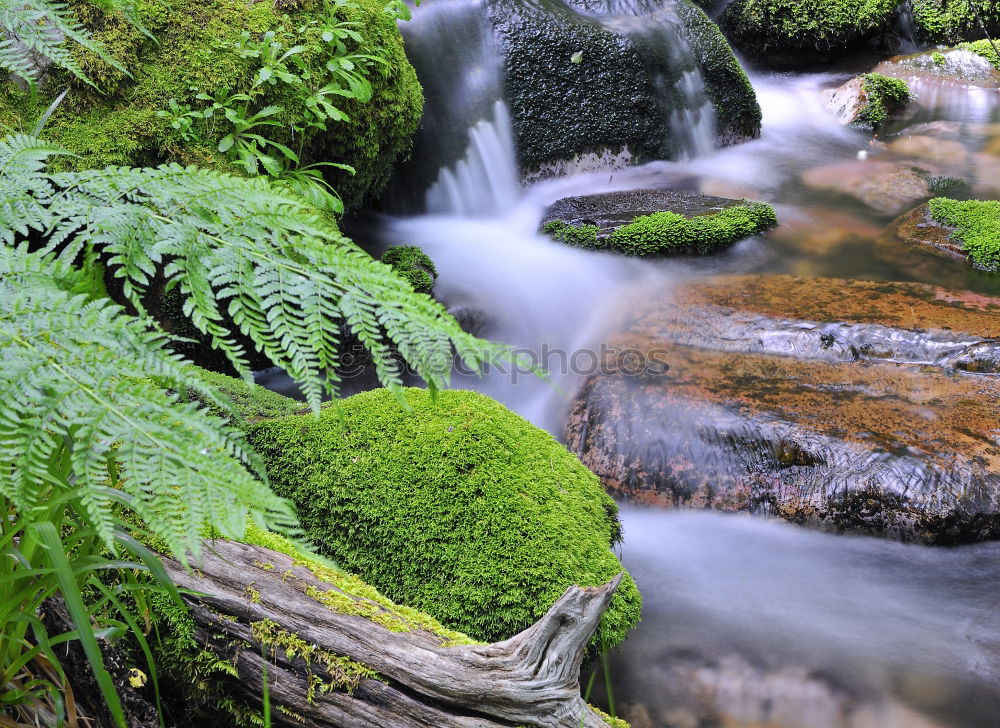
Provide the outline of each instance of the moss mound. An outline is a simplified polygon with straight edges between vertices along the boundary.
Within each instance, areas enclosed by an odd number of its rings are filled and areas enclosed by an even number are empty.
[[[862,93],[864,98],[863,105],[852,123],[863,128],[876,128],[888,120],[891,115],[905,106],[911,100],[911,94],[907,85],[904,81],[875,73],[867,73],[862,76]]]
[[[710,214],[698,215],[689,218],[677,213],[665,211],[642,216],[604,236],[600,234],[600,227],[593,225],[574,225],[556,219],[545,224],[542,229],[557,241],[578,247],[607,250],[635,256],[672,255],[688,254],[701,255],[713,253],[742,239],[761,232],[775,225],[777,221],[774,209],[766,203],[755,202],[738,204]]]
[[[390,266],[418,292],[430,294],[438,275],[436,267],[430,257],[425,254],[418,246],[395,246],[386,251],[381,257],[380,261]]]
[[[911,0],[913,22],[919,38],[928,42],[952,44],[961,41],[970,41],[984,38],[983,30],[968,0]],[[1000,2],[996,0],[974,0],[991,35],[995,36],[1000,33]]]
[[[553,438],[484,395],[465,391],[444,391],[433,399],[425,389],[405,389],[409,412],[385,389],[351,396],[318,416],[295,416],[259,423],[251,427],[248,438],[264,459],[275,491],[295,502],[301,522],[319,550],[396,601],[421,609],[450,627],[487,642],[507,638],[534,623],[570,584],[587,586],[605,583],[622,569],[610,546],[620,538],[616,507],[595,476]],[[626,575],[594,639],[594,645],[617,645],[639,618],[641,600],[633,581]]]
[[[736,0],[727,7],[718,21],[733,45],[754,56],[794,56],[804,53],[825,55],[857,45],[887,28],[895,14],[898,0]]]
[[[252,111],[272,104],[283,109],[266,120],[277,123],[254,129],[298,151],[303,141],[303,162],[339,162],[354,166],[358,174],[324,168],[325,174],[349,206],[382,189],[396,160],[407,151],[421,113],[423,96],[414,71],[406,59],[394,17],[384,11],[384,0],[358,0],[340,5],[326,0],[307,0],[297,3],[247,3],[242,0],[138,0],[138,15],[155,39],[147,37],[116,13],[104,11],[92,0],[78,0],[72,5],[78,17],[132,75],[131,79],[85,51],[75,50],[99,91],[63,74],[51,74],[36,100],[12,81],[0,82],[0,126],[28,130],[57,93],[69,85],[72,91],[49,121],[44,134],[79,155],[65,162],[82,169],[109,165],[146,166],[169,160],[235,171],[227,156],[217,151],[224,127],[188,115],[175,127],[176,117],[159,113],[171,110],[170,100],[196,113],[212,103],[212,99],[197,99],[198,94],[214,95],[248,90],[263,60],[248,54],[244,31],[256,42],[272,31],[285,48],[302,43],[311,48],[298,56],[304,64],[299,73],[322,78],[329,55],[320,39],[331,23],[344,22],[363,39],[344,38],[347,51],[381,56],[386,62],[372,64],[367,77],[373,88],[371,102],[333,97],[349,120],[328,122],[326,131],[311,129],[294,136],[289,126],[306,115],[305,100],[285,83],[263,83],[264,95],[254,103]],[[184,135],[188,123],[199,133],[196,140]]]
[[[231,401],[242,418],[249,421],[285,416],[300,413],[306,408],[303,403],[244,380],[194,366],[190,366],[191,376],[196,377],[219,391]],[[229,414],[210,402],[206,402],[191,389],[190,394],[202,401],[210,411],[219,416],[225,417]]]
[[[1000,271],[1000,201],[978,201],[974,200],[960,201],[941,197],[930,200],[929,208],[932,219],[942,224],[953,227],[952,237],[962,243],[963,250],[976,268],[990,272]]]

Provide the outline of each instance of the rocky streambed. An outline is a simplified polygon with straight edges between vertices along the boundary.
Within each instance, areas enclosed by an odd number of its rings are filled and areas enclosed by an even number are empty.
[[[720,277],[682,286],[665,296],[644,301],[610,343],[611,355],[600,373],[586,379],[570,412],[566,441],[610,491],[630,501],[661,506],[759,512],[835,530],[872,533],[937,544],[973,541],[1000,536],[1000,300],[926,285],[769,275]],[[667,372],[638,371],[624,351],[641,361],[666,360]]]

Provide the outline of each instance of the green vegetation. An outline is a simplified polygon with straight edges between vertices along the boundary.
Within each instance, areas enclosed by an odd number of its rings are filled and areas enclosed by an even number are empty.
[[[437,270],[432,260],[419,248],[415,246],[397,246],[391,248],[384,253],[380,259],[382,263],[390,265],[397,274],[411,285],[416,292],[431,294],[435,281],[438,276]]]
[[[683,0],[674,7],[683,22],[683,26],[693,52],[699,60],[705,84],[705,92],[712,103],[716,116],[716,137],[720,145],[736,143],[758,137],[760,133],[762,112],[752,85],[721,30],[701,9],[687,0]]]
[[[907,85],[904,81],[875,73],[867,73],[862,76],[862,91],[864,98],[864,105],[855,117],[852,124],[866,128],[877,128],[889,119],[890,115],[904,106],[911,98],[911,94]]]
[[[190,322],[248,378],[246,354],[233,337],[236,329],[298,380],[315,410],[324,391],[333,394],[341,319],[383,364],[392,344],[437,388],[445,384],[454,344],[471,363],[484,351],[482,343],[464,333],[439,304],[419,293],[353,245],[301,199],[263,180],[177,166],[53,173],[46,168],[49,158],[66,153],[52,144],[19,135],[0,140],[0,343],[5,355],[0,372],[1,471],[0,574],[7,590],[0,604],[0,681],[4,706],[29,706],[47,699],[58,714],[62,709],[60,685],[37,676],[32,667],[44,657],[55,666],[59,661],[36,611],[54,593],[64,598],[111,715],[124,727],[125,719],[96,639],[95,625],[130,633],[150,657],[137,616],[97,575],[114,569],[143,612],[149,591],[170,585],[156,557],[127,532],[135,518],[164,551],[185,562],[198,556],[205,523],[223,537],[242,538],[248,522],[295,534],[297,521],[288,502],[272,493],[260,463],[237,430],[199,406],[201,400],[237,419],[237,407],[164,345],[168,339],[144,316],[134,316],[107,300],[104,273],[121,279],[124,297],[142,314],[142,297],[154,273],[164,276],[167,288],[180,291]],[[398,373],[384,364],[378,373],[398,393]],[[285,404],[247,394],[263,410],[283,409]],[[137,584],[141,573],[150,574],[161,587]],[[184,402],[179,394],[194,389],[196,396]],[[159,272],[156,261],[170,260]]]
[[[775,225],[777,221],[773,208],[764,202],[745,202],[713,213],[687,218],[674,212],[660,212],[638,217],[630,223],[615,230],[605,237],[599,236],[599,227],[584,225],[571,225],[559,220],[550,221],[543,226],[543,231],[561,242],[579,247],[610,250],[636,256],[692,254],[702,255],[715,252],[749,236],[757,234]]]
[[[983,38],[983,30],[970,3],[966,0],[911,0],[912,16],[919,39],[928,42],[949,44]],[[991,34],[1000,33],[1000,3],[995,0],[975,0],[976,6],[980,11],[988,29]]]
[[[955,228],[951,236],[962,242],[964,250],[975,267],[985,271],[1000,271],[1000,201],[958,201],[946,198],[935,198],[929,201],[930,215],[935,221]]]
[[[77,155],[62,161],[77,170],[108,165],[153,165],[168,161],[247,173],[261,170],[310,195],[312,204],[339,205],[324,182],[332,184],[349,206],[381,190],[393,164],[408,148],[422,109],[422,95],[413,70],[405,58],[394,15],[385,9],[383,0],[336,1],[308,0],[298,3],[245,3],[240,0],[141,0],[135,4],[135,14],[155,40],[127,21],[113,3],[106,7],[86,0],[78,0],[71,7],[115,66],[79,46],[71,53],[96,88],[64,73],[50,73],[37,95],[11,81],[0,83],[0,126],[27,131],[54,96],[69,83],[72,91],[49,121],[45,135]]]
[[[242,379],[232,377],[193,366],[191,366],[191,378],[211,387],[226,398],[235,409],[238,416],[236,422],[279,417],[303,412],[304,404]],[[188,388],[188,395],[201,402],[207,411],[224,418],[230,417],[232,413],[225,408],[218,407],[211,400],[201,396],[197,388]]]
[[[972,42],[962,43],[958,47],[974,52],[990,61],[996,70],[1000,70],[1000,56],[996,51],[997,45],[992,44],[987,38]]]
[[[897,0],[734,0],[718,20],[729,39],[739,48],[751,54],[763,56],[810,52],[827,53],[848,48],[886,29],[894,16],[898,4]]]
[[[507,638],[530,625],[571,585],[604,584],[622,569],[610,548],[620,537],[615,505],[592,473],[547,434],[483,395],[464,391],[439,392],[435,398],[426,390],[406,389],[404,407],[383,389],[352,396],[314,417],[288,417],[255,424],[248,437],[263,457],[274,489],[293,500],[307,533],[322,553],[396,600],[426,611],[445,624],[483,641]],[[640,598],[632,580],[625,577],[594,639],[594,645],[617,645],[639,618]]]

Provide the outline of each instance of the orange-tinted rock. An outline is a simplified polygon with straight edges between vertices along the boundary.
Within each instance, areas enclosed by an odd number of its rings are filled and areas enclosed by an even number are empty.
[[[634,375],[616,370],[612,361],[584,383],[567,425],[567,443],[616,495],[651,504],[732,510],[764,510],[794,521],[940,543],[1000,537],[1000,377],[968,371],[1000,371],[1000,300],[984,302],[914,284],[885,284],[825,279],[739,276],[682,287],[672,299],[646,306],[612,343],[612,349],[666,350],[670,368],[667,373]]]
[[[853,198],[874,211],[887,215],[897,215],[916,204],[932,196],[929,170],[895,162],[875,160],[859,160],[834,163],[806,170],[801,177],[803,183],[812,189],[834,193]]]
[[[887,234],[905,242],[917,245],[927,245],[964,260],[966,256],[961,242],[952,238],[952,228],[937,222],[930,215],[929,206],[925,203],[896,219],[887,230]]]

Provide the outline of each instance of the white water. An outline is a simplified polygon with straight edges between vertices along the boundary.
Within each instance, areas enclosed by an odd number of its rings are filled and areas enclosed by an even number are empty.
[[[705,705],[717,704],[734,724],[809,727],[872,725],[881,728],[913,728],[930,725],[997,726],[1000,713],[1000,543],[941,550],[880,540],[820,533],[748,516],[625,509],[623,560],[644,596],[643,622],[613,658],[612,669],[617,703],[644,702],[660,726],[662,717],[686,702],[670,685],[701,686]],[[841,688],[860,698],[845,702],[837,693]]]

